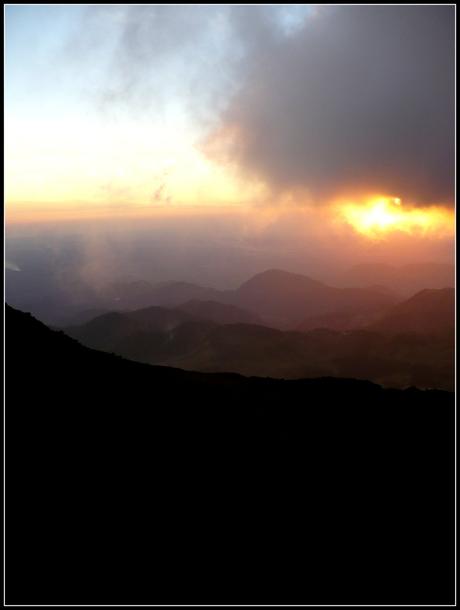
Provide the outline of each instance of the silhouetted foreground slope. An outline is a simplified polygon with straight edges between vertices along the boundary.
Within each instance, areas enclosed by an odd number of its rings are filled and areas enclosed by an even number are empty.
[[[390,391],[367,382],[327,379],[294,381],[248,378],[226,374],[209,375],[139,364],[85,348],[63,334],[51,331],[31,317],[6,307],[6,533],[6,603],[11,604],[134,604],[275,603],[292,604],[450,604],[454,594],[453,496],[454,397],[446,392]]]

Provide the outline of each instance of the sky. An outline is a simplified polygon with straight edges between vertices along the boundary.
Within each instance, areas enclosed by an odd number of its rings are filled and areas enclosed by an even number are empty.
[[[29,222],[174,216],[187,219],[192,212],[242,210],[251,216],[250,227],[277,225],[273,219],[290,217],[291,227],[299,221],[311,228],[305,239],[322,232],[325,239],[347,229],[356,240],[410,239],[420,251],[422,243],[453,239],[455,113],[454,82],[455,9],[453,5],[360,6],[296,5],[40,5],[7,5],[6,10],[6,93],[5,130],[7,227]]]
[[[62,212],[75,207],[84,213],[95,207],[152,206],[173,202],[177,204],[233,204],[253,195],[253,186],[245,184],[220,164],[214,162],[199,150],[206,119],[214,113],[203,107],[212,105],[216,87],[225,87],[225,74],[209,83],[209,67],[217,73],[220,65],[226,62],[225,36],[220,37],[219,11],[214,8],[161,7],[9,6],[6,10],[6,105],[7,199],[13,210],[45,210],[47,206]],[[132,47],[129,36],[146,49]],[[145,15],[149,27],[139,29]],[[200,94],[194,95],[194,87],[200,87]],[[187,34],[190,20],[193,34]],[[159,29],[165,33],[156,41]],[[207,18],[208,24],[200,22],[203,15]],[[213,59],[215,46],[219,55]]]

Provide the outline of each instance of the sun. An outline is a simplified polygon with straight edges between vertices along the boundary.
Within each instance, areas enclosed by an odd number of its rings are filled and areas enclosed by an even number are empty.
[[[381,196],[371,198],[362,204],[346,202],[339,204],[340,216],[358,232],[370,238],[378,238],[395,231],[411,234],[423,234],[432,233],[443,234],[452,232],[453,228],[452,212],[445,208],[433,206],[424,208],[412,207],[403,207],[401,198]]]

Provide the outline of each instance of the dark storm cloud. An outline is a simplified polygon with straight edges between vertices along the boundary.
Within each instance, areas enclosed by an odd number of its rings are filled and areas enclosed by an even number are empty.
[[[251,38],[254,51],[248,58],[249,64],[244,85],[223,117],[223,124],[236,129],[237,136],[229,152],[240,166],[262,177],[277,189],[308,188],[314,197],[326,197],[358,188],[377,190],[407,198],[420,203],[451,203],[453,196],[454,174],[454,10],[452,6],[349,6],[320,8],[297,35],[280,42],[258,34],[259,28],[246,19],[245,34]]]
[[[85,25],[84,45],[93,49],[101,42],[111,49],[107,72],[101,80],[99,93],[106,106],[128,103],[143,113],[156,112],[172,103],[185,105],[192,119],[213,131],[205,148],[210,155],[223,154],[244,172],[262,179],[276,192],[303,190],[310,193],[313,201],[322,202],[331,197],[359,190],[398,196],[415,203],[452,203],[454,180],[454,6],[407,5],[307,7],[301,19],[294,14],[298,7],[260,6],[139,6],[90,7]],[[295,24],[288,32],[282,25],[287,15]]]

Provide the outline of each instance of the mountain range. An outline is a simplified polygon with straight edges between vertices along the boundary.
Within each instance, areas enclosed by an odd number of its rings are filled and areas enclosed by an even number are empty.
[[[422,291],[408,300],[389,307],[380,312],[327,314],[308,318],[294,331],[284,331],[251,322],[258,319],[255,315],[234,306],[211,302],[192,301],[173,309],[153,307],[138,310],[104,314],[84,324],[66,328],[65,332],[90,347],[115,353],[137,361],[206,372],[234,372],[242,374],[290,378],[314,377],[320,375],[368,379],[390,387],[407,387],[412,386],[454,389],[454,289]],[[263,280],[248,288],[249,295],[255,295],[257,286],[265,285]],[[320,285],[320,295],[325,289]]]
[[[146,282],[118,283],[112,287],[113,293],[112,306],[123,309],[131,309],[144,306],[155,305],[167,307],[173,307],[189,301],[208,301],[237,307],[253,314],[262,324],[281,329],[293,329],[307,316],[339,311],[358,313],[381,311],[398,300],[397,296],[380,288],[335,288],[304,275],[273,269],[256,275],[235,290],[222,291],[181,282],[171,282],[152,286]]]
[[[144,279],[109,281],[107,275],[102,275],[96,282],[82,270],[72,267],[62,269],[63,260],[52,254],[52,248],[43,261],[44,252],[30,252],[18,271],[6,268],[6,300],[17,308],[31,312],[46,323],[59,326],[79,324],[89,320],[91,311],[101,313],[115,310],[134,310],[151,306],[174,307],[192,300],[220,302],[248,310],[259,318],[263,324],[285,330],[295,329],[305,318],[330,314],[351,317],[353,327],[356,315],[371,320],[373,314],[390,305],[403,300],[426,288],[436,289],[454,286],[454,266],[431,263],[395,267],[379,264],[365,265],[323,276],[328,281],[320,282],[313,269],[310,276],[278,270],[268,270],[254,276],[235,289],[221,290],[184,281],[152,282],[146,269],[143,275]],[[116,278],[116,268],[110,275]],[[65,253],[64,262],[71,253]]]

